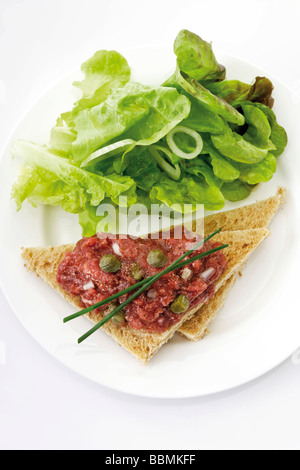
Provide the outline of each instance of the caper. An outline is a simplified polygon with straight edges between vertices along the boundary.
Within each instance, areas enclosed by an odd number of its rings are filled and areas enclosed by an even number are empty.
[[[184,312],[188,309],[189,305],[189,302],[186,296],[184,295],[179,295],[173,302],[170,307],[173,313],[179,314]]]
[[[121,262],[119,261],[117,257],[111,254],[105,254],[101,259],[99,265],[101,269],[105,272],[110,273],[114,273],[120,270],[121,266]]]
[[[130,271],[132,276],[135,280],[140,281],[144,276],[144,272],[138,263],[133,263],[130,267]]]
[[[147,260],[147,261],[152,267],[156,267],[157,268],[165,266],[167,262],[167,256],[162,250],[158,249],[153,249],[153,251],[152,249],[148,255]]]
[[[125,312],[121,311],[120,312],[113,316],[112,319],[112,320],[115,324],[120,325],[124,323],[125,321]]]

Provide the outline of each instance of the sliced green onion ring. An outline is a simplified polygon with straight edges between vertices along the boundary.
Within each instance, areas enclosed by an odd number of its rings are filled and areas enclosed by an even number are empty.
[[[160,152],[164,153],[169,161],[172,163],[172,155],[170,151],[164,147],[162,146],[156,145],[152,145],[150,148],[150,152],[154,158],[161,169],[172,179],[176,181],[180,180],[181,172],[180,168],[178,164],[172,165],[174,164],[169,164],[160,154]]]
[[[169,146],[173,153],[179,157],[185,159],[192,159],[197,157],[201,153],[203,146],[203,141],[199,133],[189,128],[182,126],[177,126],[171,130],[167,135],[166,139]],[[186,153],[179,149],[174,140],[173,137],[177,133],[184,133],[189,135],[195,139],[196,146],[194,151],[190,153]]]

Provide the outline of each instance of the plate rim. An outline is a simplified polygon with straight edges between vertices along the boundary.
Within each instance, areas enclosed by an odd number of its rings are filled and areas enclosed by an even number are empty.
[[[93,382],[110,389],[123,393],[144,398],[165,399],[183,399],[201,397],[220,393],[243,386],[261,377],[275,368],[279,366],[288,359],[291,355],[300,345],[300,337],[299,344],[295,347],[293,346],[292,351],[286,354],[279,363],[276,359],[273,365],[264,367],[247,380],[242,382],[236,381],[236,383],[231,385],[218,387],[214,390],[203,393],[199,392],[174,394],[173,396],[160,394],[156,396],[153,392],[149,394],[139,391],[136,393],[131,389],[126,389],[100,382],[94,379],[88,375],[84,375],[69,364],[61,360],[51,351],[44,346],[32,333],[21,317],[16,311],[6,289],[0,271],[0,287],[8,304],[24,328],[34,341],[38,343],[43,349],[67,368]],[[74,70],[67,74],[60,80],[48,87],[23,114],[10,132],[4,144],[0,150],[0,164],[3,165],[3,156],[9,151],[11,142],[18,129],[31,111],[35,108],[45,95],[46,95],[54,88],[58,86],[63,81],[68,79],[73,74],[79,70]],[[261,72],[285,88],[287,92],[292,96],[296,94],[291,88],[271,74],[252,63],[241,58],[227,53],[221,52],[222,56],[230,58],[234,60],[252,67]],[[161,46],[157,45],[149,46],[141,46],[129,49],[133,51],[137,49],[142,50],[166,47],[166,45]]]

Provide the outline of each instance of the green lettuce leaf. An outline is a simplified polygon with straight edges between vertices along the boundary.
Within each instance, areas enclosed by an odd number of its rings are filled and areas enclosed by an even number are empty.
[[[134,180],[138,188],[142,189],[144,191],[150,192],[154,184],[158,182],[160,178],[162,173],[158,167],[156,162],[146,147],[146,149],[140,153],[133,152],[128,155],[126,163],[127,163],[125,174],[129,176]]]
[[[193,206],[193,211],[196,211],[196,205],[204,205],[205,209],[210,210],[219,210],[224,206],[225,200],[217,186],[210,186],[207,182],[205,177],[203,177],[202,172],[198,171],[198,173],[201,177],[184,176],[179,182],[176,182],[163,175],[157,184],[154,185],[150,193],[150,198],[154,201],[160,201],[170,207],[176,204],[183,210],[185,204]]]
[[[57,120],[56,125],[51,129],[51,133],[49,146],[54,152],[61,156],[71,158],[72,149],[72,145],[76,138],[77,134],[75,130],[71,127],[66,124],[65,120],[61,116]]]
[[[246,122],[248,126],[246,132],[242,135],[234,131],[228,126],[226,131],[222,134],[214,135],[211,136],[211,140],[214,146],[221,154],[230,159],[238,162],[250,164],[257,163],[265,159],[269,151],[277,150],[271,139],[271,127],[264,113],[250,102],[243,102],[242,107]]]
[[[245,103],[241,105],[245,118],[248,127],[247,131],[243,134],[243,138],[257,147],[262,148],[269,150],[276,150],[275,146],[270,139],[271,135],[271,127],[267,118],[263,112],[258,108],[250,104],[245,104]]]
[[[228,102],[234,107],[237,107],[242,102],[246,100],[249,101],[260,102],[271,108],[273,106],[274,100],[272,97],[272,93],[274,88],[272,82],[265,77],[256,77],[254,84],[250,85],[237,80],[226,80],[219,82],[205,83],[206,88],[214,94]]]
[[[225,78],[226,72],[225,67],[219,64],[213,52],[211,44],[205,41],[195,34],[187,30],[181,30],[176,37],[174,44],[174,51],[177,57],[177,62],[180,70],[184,72],[192,78],[198,81],[205,80],[221,80]]]
[[[232,161],[231,162],[219,152],[216,150],[212,144],[209,136],[205,135],[203,138],[204,145],[203,150],[203,154],[209,154],[210,162],[214,172],[215,176],[221,180],[229,182],[239,178],[240,172]]]
[[[96,213],[97,209],[97,208],[88,204],[87,204],[84,210],[81,211],[78,215],[79,224],[81,225],[82,229],[82,236],[85,237],[90,237],[96,234],[97,232],[97,226],[100,221],[101,223],[102,217],[97,217]]]
[[[118,213],[120,206],[129,207],[136,203],[144,203],[149,210],[152,203],[179,207],[203,205],[206,210],[220,210],[227,201],[239,201],[248,197],[255,184],[270,181],[276,170],[276,158],[282,154],[287,144],[287,134],[279,124],[273,111],[272,84],[266,77],[257,77],[252,85],[236,80],[226,80],[226,70],[216,59],[211,45],[192,32],[181,30],[175,39],[174,50],[177,59],[175,73],[161,87],[151,87],[130,81],[130,69],[125,58],[115,51],[99,51],[82,65],[83,79],[72,84],[81,92],[81,96],[74,104],[72,109],[61,114],[52,130],[49,146],[41,146],[19,140],[13,147],[12,154],[23,159],[24,166],[11,192],[19,211],[26,199],[33,205],[42,204],[62,207],[65,211],[77,214],[84,236],[91,236],[99,230],[107,232],[107,218],[99,213],[108,202]],[[170,152],[166,153],[169,165],[176,166],[176,176],[169,168],[150,148],[156,143],[169,151],[167,135],[178,123],[201,134],[204,144],[201,154],[192,160],[185,160]],[[195,142],[189,135],[178,132],[173,139],[181,149],[189,152],[194,149]]]
[[[260,162],[252,165],[248,165],[239,163],[236,164],[240,172],[239,179],[244,182],[249,183],[247,184],[253,185],[271,180],[273,176],[276,171],[277,165],[277,161],[275,157],[269,152],[266,158]]]
[[[223,182],[221,179],[217,178],[212,169],[201,157],[198,157],[189,161],[183,162],[183,167],[186,172],[193,175],[204,178],[207,184],[211,187],[216,188],[220,188]]]
[[[243,125],[245,122],[244,116],[228,103],[224,100],[213,94],[196,80],[180,70],[178,66],[175,72],[162,86],[175,87],[180,91],[182,90],[187,96],[191,95],[195,99],[199,101],[202,105],[204,104],[212,112],[220,116],[227,121],[239,125]]]
[[[191,104],[191,108],[188,117],[181,122],[181,125],[188,127],[195,130],[199,132],[207,132],[216,134],[224,131],[225,129],[224,120],[206,104],[196,98],[189,92],[184,89],[179,83],[181,80],[180,78],[178,82],[174,79],[176,74],[163,84],[163,86],[173,87],[177,89],[180,94],[182,94],[188,98]]]
[[[29,198],[39,182],[41,176],[35,170],[29,167],[24,166],[21,170],[16,183],[13,186],[11,194],[16,203],[17,207],[17,211],[21,210],[23,202],[28,198]]]
[[[178,86],[178,90],[188,98],[191,103],[191,108],[189,116],[181,122],[181,125],[185,126],[194,130],[198,132],[216,134],[224,132],[225,128],[225,124],[223,119],[215,112],[208,106],[203,102],[195,98],[190,94],[186,92]]]
[[[231,202],[237,202],[241,200],[245,199],[250,195],[252,188],[251,186],[243,182],[238,179],[232,182],[225,182],[222,186],[221,190],[226,200],[230,201]]]
[[[283,127],[278,124],[276,116],[274,112],[269,108],[263,104],[259,103],[251,103],[252,106],[254,106],[262,111],[268,120],[271,130],[270,139],[273,143],[276,148],[272,150],[272,154],[277,158],[283,153],[287,145],[288,141],[287,133]]]
[[[268,149],[263,149],[259,148],[247,141],[240,135],[228,129],[226,133],[219,135],[212,135],[211,138],[213,144],[220,153],[229,159],[239,162],[251,164],[256,163],[262,160],[266,157],[268,153]]]
[[[156,142],[166,135],[169,131],[187,117],[190,111],[190,103],[188,99],[178,93],[176,89],[160,87],[154,88],[131,82],[120,89],[113,91],[106,101],[99,105],[81,112],[75,117],[75,129],[77,133],[77,137],[72,146],[74,159],[80,163],[98,148],[120,140],[129,139],[133,142],[127,149],[131,150],[137,145],[149,145]]]
[[[12,149],[13,156],[21,158],[25,162],[25,167],[18,180],[13,187],[12,192],[12,197],[16,200],[18,209],[20,209],[22,204],[25,199],[29,199],[33,204],[45,204],[55,206],[59,205],[68,212],[74,213],[78,213],[86,209],[87,204],[97,207],[106,197],[111,198],[116,204],[120,195],[124,195],[128,197],[131,204],[135,202],[135,183],[129,176],[117,175],[104,176],[100,174],[91,173],[81,169],[72,164],[67,160],[51,152],[46,148],[29,142],[19,141],[15,143]]]
[[[61,115],[58,119],[56,125],[52,128],[50,142],[50,147],[59,154],[64,156],[72,154],[72,144],[76,139],[77,133],[76,133],[74,120],[76,115],[81,111],[85,109],[89,109],[105,101],[113,89],[123,87],[130,79],[131,71],[125,58],[116,51],[112,51],[100,50],[95,53],[94,56],[82,64],[81,69],[85,76],[83,80],[79,82],[74,82],[73,85],[81,90],[82,96],[74,105],[72,110]]]
[[[115,51],[100,50],[95,53],[94,56],[82,64],[81,69],[85,73],[85,78],[80,82],[74,82],[73,85],[82,91],[82,98],[76,103],[72,112],[73,116],[82,110],[96,106],[105,101],[113,89],[123,87],[130,79],[131,71],[126,60],[122,55]]]

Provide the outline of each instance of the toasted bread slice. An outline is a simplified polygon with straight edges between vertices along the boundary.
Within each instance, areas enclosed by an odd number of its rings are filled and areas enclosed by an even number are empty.
[[[225,212],[221,212],[205,217],[204,231],[206,235],[220,227],[224,230],[243,230],[247,228],[267,228],[278,210],[286,202],[286,190],[280,187],[276,195],[260,202]],[[233,276],[216,294],[214,298],[210,300],[207,304],[201,307],[192,318],[182,325],[178,332],[189,340],[193,341],[197,341],[203,338],[209,325],[215,318],[217,314],[223,306],[228,293],[235,283],[236,276]]]
[[[235,230],[246,230],[250,228],[264,228],[268,227],[277,211],[286,202],[286,190],[283,188],[279,188],[277,194],[265,200],[228,211],[220,212],[206,216],[204,220],[204,229],[206,236],[221,227],[223,231],[228,230],[232,231]]]
[[[186,321],[193,316],[195,312],[199,310],[199,305],[183,315],[181,321],[163,333],[149,333],[143,330],[136,330],[126,326],[119,326],[112,322],[107,322],[102,328],[106,333],[112,337],[124,348],[145,363],[159,350],[161,346],[171,339],[180,326]],[[251,254],[269,234],[268,230],[264,229],[249,230],[220,233],[213,239],[223,244],[228,243],[229,247],[224,250],[224,254],[227,259],[228,265],[226,270],[216,284],[216,291],[218,291],[239,269],[242,264],[248,259]],[[80,298],[71,296],[60,287],[56,279],[58,266],[63,259],[66,252],[73,249],[74,245],[65,245],[65,246],[45,248],[29,248],[23,249],[22,255],[26,266],[28,270],[35,273],[65,298],[70,303],[80,310]],[[93,322],[98,323],[102,315],[92,312],[86,316]]]
[[[191,319],[187,321],[178,329],[178,333],[185,337],[187,339],[191,341],[198,341],[202,339],[208,332],[208,328],[210,324],[214,319],[224,305],[226,297],[231,289],[234,285],[238,276],[238,273],[232,276],[218,291],[214,297],[206,304],[201,307],[194,315]]]

